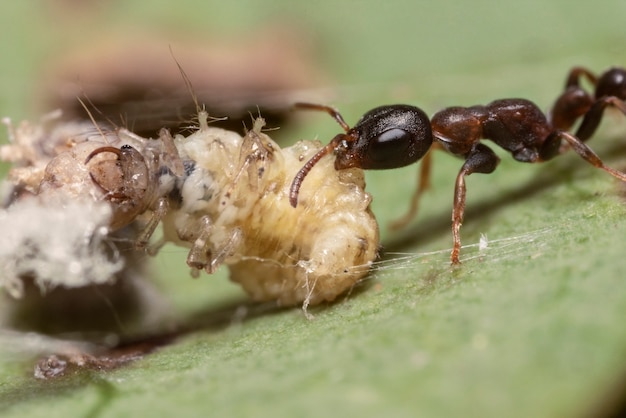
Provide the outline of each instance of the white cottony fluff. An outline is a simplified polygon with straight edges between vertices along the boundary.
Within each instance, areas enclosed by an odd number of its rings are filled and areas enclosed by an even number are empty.
[[[42,202],[35,197],[17,201],[7,208],[0,211],[0,287],[4,287],[13,297],[20,297],[23,292],[22,278],[33,277],[35,282],[43,291],[57,286],[74,287],[103,283],[111,280],[123,268],[123,261],[106,241],[111,210],[108,204],[87,199],[62,202]]]

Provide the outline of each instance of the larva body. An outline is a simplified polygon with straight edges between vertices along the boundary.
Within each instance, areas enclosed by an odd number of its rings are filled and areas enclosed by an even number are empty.
[[[207,113],[200,112],[198,129],[187,137],[179,135],[173,138],[163,129],[158,139],[145,139],[123,129],[56,140],[56,151],[13,160],[18,165],[9,177],[13,185],[33,195],[44,205],[51,199],[98,202],[105,202],[111,211],[106,226],[110,235],[134,231],[136,247],[146,246],[156,226],[161,223],[163,231],[160,241],[150,243],[154,249],[167,242],[190,248],[187,263],[195,272],[203,269],[210,273],[222,264],[229,266],[231,279],[239,284],[257,301],[276,301],[283,305],[313,304],[332,300],[349,289],[366,274],[377,253],[379,240],[377,223],[369,208],[371,197],[364,190],[363,172],[359,169],[336,171],[331,160],[320,162],[319,167],[307,180],[314,186],[301,194],[298,209],[289,204],[289,188],[296,171],[322,147],[318,142],[304,141],[283,149],[262,132],[263,120],[257,119],[255,127],[244,136],[207,125]],[[27,142],[17,134],[11,150]],[[30,151],[40,148],[30,141]],[[4,156],[12,153],[5,147]]]

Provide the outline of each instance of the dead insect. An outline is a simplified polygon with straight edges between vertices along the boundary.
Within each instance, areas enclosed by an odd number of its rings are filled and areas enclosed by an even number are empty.
[[[303,141],[283,150],[261,131],[265,121],[257,118],[253,128],[243,138],[235,133],[208,126],[206,113],[199,112],[199,129],[187,137],[176,135],[174,142],[186,172],[169,180],[170,172],[161,176],[160,183],[175,185],[167,194],[169,210],[160,214],[164,233],[163,240],[190,247],[187,264],[195,270],[204,269],[211,274],[222,262],[229,266],[231,280],[240,283],[255,300],[276,300],[285,305],[316,303],[333,300],[352,286],[366,274],[378,251],[378,226],[369,208],[371,197],[365,191],[362,171],[357,169],[340,174],[330,166],[323,169],[324,174],[315,177],[316,191],[302,196],[305,201],[300,210],[294,212],[287,201],[291,175],[298,170],[301,161],[316,153],[321,144]]]
[[[255,300],[276,301],[285,305],[318,303],[332,300],[349,289],[366,274],[378,251],[378,226],[369,206],[372,197],[365,191],[362,169],[335,171],[331,164],[321,164],[318,173],[309,178],[316,186],[311,193],[303,192],[301,206],[294,212],[288,200],[290,180],[303,161],[319,151],[320,142],[302,141],[283,150],[261,130],[265,122],[259,117],[244,137],[233,132],[208,126],[208,113],[199,111],[199,126],[190,136],[172,135],[164,128],[157,139],[146,139],[124,129],[105,131],[73,139],[55,155],[40,156],[44,162],[26,176],[16,172],[10,178],[15,186],[29,180],[29,192],[45,204],[48,199],[104,203],[108,211],[107,233],[112,234],[130,228],[135,248],[148,248],[154,254],[166,241],[190,248],[187,261],[195,275],[202,269],[212,274],[222,263],[229,266],[232,280],[239,283]],[[160,240],[150,243],[154,231],[161,223],[164,229]],[[28,169],[34,164],[22,161]],[[13,148],[24,142],[19,139]]]
[[[473,173],[492,173],[500,160],[480,139],[489,139],[512,154],[517,161],[533,163],[547,161],[571,148],[587,162],[626,182],[626,174],[607,166],[584,142],[593,135],[602,117],[603,110],[608,106],[616,107],[626,115],[626,70],[614,68],[597,78],[585,69],[573,69],[568,78],[566,90],[557,100],[548,118],[533,102],[523,99],[504,99],[494,101],[485,106],[449,107],[435,114],[430,121],[422,109],[407,105],[382,106],[369,111],[350,129],[338,111],[328,106],[304,103],[295,105],[301,108],[326,111],[341,125],[345,132],[337,135],[330,143],[304,164],[293,180],[290,192],[290,203],[296,208],[302,181],[326,154],[335,153],[335,169],[340,170],[350,167],[369,169],[385,169],[406,166],[425,157],[421,172],[422,178],[415,194],[411,213],[404,219],[410,219],[417,210],[417,202],[428,183],[430,164],[430,150],[432,145],[464,158],[465,162],[456,177],[452,217],[453,247],[451,255],[451,264],[460,264],[459,255],[461,246],[460,229],[463,220],[466,198],[465,177]],[[579,85],[579,79],[583,74],[597,86],[593,96],[585,92]],[[584,117],[575,135],[567,132],[580,116]]]

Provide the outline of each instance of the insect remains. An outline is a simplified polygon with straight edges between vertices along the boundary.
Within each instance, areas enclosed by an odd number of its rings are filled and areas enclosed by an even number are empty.
[[[488,139],[510,152],[516,161],[531,163],[544,162],[572,148],[583,160],[626,183],[626,174],[608,166],[584,143],[593,135],[601,120],[605,107],[615,107],[626,115],[626,69],[612,68],[599,77],[582,68],[573,68],[568,76],[565,92],[560,95],[547,117],[532,101],[517,98],[496,100],[488,104],[468,107],[448,107],[436,113],[430,120],[420,108],[407,105],[394,105],[378,107],[368,112],[350,129],[338,111],[328,106],[305,103],[296,104],[301,108],[325,111],[337,121],[346,133],[338,135],[303,166],[293,180],[290,191],[290,203],[297,208],[299,194],[304,180],[325,155],[334,153],[336,171],[351,167],[367,169],[384,169],[402,167],[424,158],[420,181],[413,200],[411,212],[398,225],[402,225],[416,214],[419,200],[428,183],[430,168],[430,149],[443,149],[465,160],[456,177],[454,193],[452,219],[453,247],[451,254],[451,264],[458,264],[461,245],[460,228],[463,221],[466,199],[465,177],[474,173],[493,173],[500,159],[481,139]],[[595,87],[594,95],[587,92],[580,86],[580,77],[586,77]],[[574,135],[567,131],[581,118],[583,118]]]
[[[265,121],[257,117],[252,129],[242,136],[234,132],[209,126],[207,112],[199,111],[197,128],[189,136],[173,135],[163,128],[156,139],[143,138],[123,128],[96,130],[83,124],[71,127],[65,123],[52,121],[46,126],[10,128],[12,143],[0,148],[0,156],[15,163],[9,175],[10,191],[6,200],[7,228],[14,228],[17,236],[6,254],[0,254],[0,264],[8,266],[24,261],[25,257],[41,259],[54,250],[46,245],[35,245],[36,252],[19,252],[16,248],[30,248],[37,235],[20,236],[20,225],[10,226],[11,207],[30,200],[43,214],[51,202],[76,202],[99,207],[104,215],[97,219],[86,210],[84,216],[92,228],[77,232],[83,247],[94,240],[94,231],[98,231],[100,239],[90,251],[94,253],[115,254],[117,270],[126,257],[142,257],[143,251],[120,250],[120,241],[132,241],[134,249],[155,253],[166,241],[189,248],[187,263],[195,276],[202,270],[212,274],[222,263],[229,267],[231,280],[237,282],[256,300],[306,306],[332,300],[349,289],[366,274],[377,255],[379,241],[378,226],[369,206],[372,197],[366,192],[362,169],[336,171],[330,163],[320,163],[317,172],[308,177],[313,188],[300,194],[301,205],[294,211],[289,202],[289,184],[302,162],[318,152],[322,144],[316,141],[301,141],[283,150],[262,131]],[[37,270],[27,268],[14,270],[0,284],[16,283],[25,275],[39,276],[39,287],[64,285],[62,267],[82,262],[75,244],[61,258],[54,276],[42,275],[46,265]],[[164,232],[158,240],[151,239],[159,224]],[[103,272],[97,276],[97,283],[112,279]],[[58,240],[66,239],[60,226]],[[45,229],[34,216],[33,224]],[[63,222],[71,225],[74,219],[64,218]]]

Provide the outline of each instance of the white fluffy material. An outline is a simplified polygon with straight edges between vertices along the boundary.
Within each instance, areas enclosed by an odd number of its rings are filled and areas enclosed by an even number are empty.
[[[23,277],[32,277],[37,285],[44,291],[57,286],[74,287],[103,283],[113,279],[115,274],[123,268],[123,262],[110,244],[106,242],[108,230],[106,226],[111,215],[109,205],[88,200],[57,202],[52,203],[47,201],[45,205],[36,197],[19,200],[5,209],[0,209],[0,287],[4,287],[8,293],[17,298],[21,297],[23,292]]]

